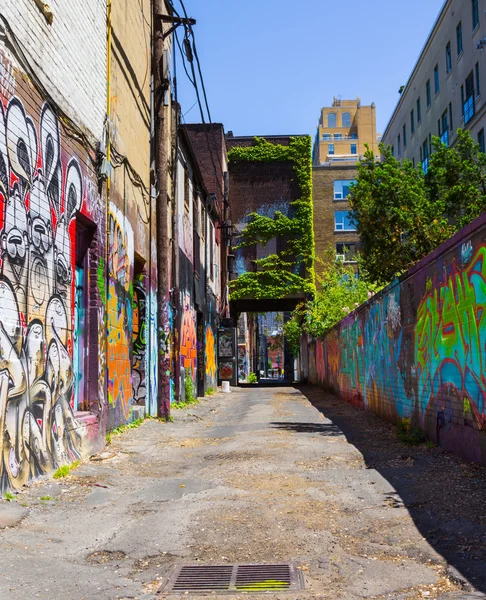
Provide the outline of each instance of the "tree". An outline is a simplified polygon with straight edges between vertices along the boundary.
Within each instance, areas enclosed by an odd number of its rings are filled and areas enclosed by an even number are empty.
[[[358,175],[356,184],[352,186],[348,199],[351,206],[351,217],[360,236],[360,250],[358,259],[360,267],[360,275],[372,282],[382,284],[389,283],[396,275],[401,273],[444,241],[452,234],[453,229],[449,224],[445,215],[445,201],[440,194],[433,197],[428,194],[423,173],[420,167],[415,168],[408,159],[401,162],[392,156],[390,148],[380,144],[382,158],[381,162],[377,161],[373,152],[367,147],[364,158],[358,165]]]
[[[300,304],[293,312],[291,318],[284,326],[284,335],[294,354],[298,353],[301,333],[305,332],[314,337],[319,337],[323,335],[345,316],[369,298],[378,290],[378,286],[372,285],[357,277],[352,266],[346,264],[341,260],[336,260],[334,248],[330,247],[321,261],[322,265],[322,271],[321,276],[317,278],[320,284],[313,300]]]
[[[425,179],[426,188],[430,201],[434,203],[440,201],[444,206],[444,211],[451,222],[455,225],[455,229],[461,228],[486,211],[486,155],[480,151],[479,145],[475,143],[469,132],[459,129],[454,147],[450,148],[440,142],[439,138],[433,137],[434,152],[430,158],[429,169]]]

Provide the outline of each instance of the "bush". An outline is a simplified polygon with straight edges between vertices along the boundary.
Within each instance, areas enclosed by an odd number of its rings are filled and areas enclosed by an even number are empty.
[[[258,381],[257,375],[253,372],[248,375],[248,383],[257,383]]]

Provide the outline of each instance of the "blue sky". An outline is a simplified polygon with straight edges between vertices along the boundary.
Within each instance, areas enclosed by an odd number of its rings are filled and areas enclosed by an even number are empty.
[[[376,103],[378,130],[383,131],[398,100],[398,88],[405,84],[423,45],[443,4],[443,0],[349,0],[345,1],[305,0],[294,2],[282,0],[184,0],[188,14],[197,19],[195,34],[213,122],[221,122],[236,135],[315,133],[321,107],[331,104],[334,95],[347,99],[359,96],[363,104]],[[178,68],[179,96],[186,122],[200,122],[198,105],[191,108],[197,98],[183,71]],[[179,11],[179,0],[174,0],[174,4]]]

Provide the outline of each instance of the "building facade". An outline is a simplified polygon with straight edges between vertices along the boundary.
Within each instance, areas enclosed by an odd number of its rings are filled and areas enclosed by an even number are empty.
[[[485,86],[486,60],[483,50],[485,46],[486,24],[485,6],[483,0],[447,0],[441,11],[407,82],[401,94],[400,99],[383,135],[383,142],[391,147],[393,154],[400,159],[407,159],[416,164],[422,163],[426,172],[429,158],[432,151],[432,136],[439,136],[444,144],[453,145],[456,138],[455,132],[459,128],[468,129],[484,152],[485,93],[481,94],[481,86]]]
[[[368,144],[374,153],[378,155],[378,142],[376,134],[376,108],[373,102],[370,106],[362,106],[359,97],[355,100],[344,100],[334,97],[332,106],[322,108],[313,149],[313,165],[345,163],[355,163],[365,151],[365,144]]]
[[[316,266],[317,275],[322,267],[319,261],[325,259],[329,250],[335,253],[337,259],[353,264],[359,240],[356,230],[350,219],[350,208],[347,199],[350,189],[357,176],[356,164],[368,146],[374,153],[378,154],[378,139],[376,129],[376,108],[373,102],[370,106],[361,106],[360,100],[341,100],[334,98],[332,106],[322,108],[313,149],[313,205],[314,235],[317,261]]]

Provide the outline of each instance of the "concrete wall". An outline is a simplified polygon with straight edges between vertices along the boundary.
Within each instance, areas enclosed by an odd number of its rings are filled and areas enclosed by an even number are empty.
[[[6,18],[16,37],[20,39],[25,53],[30,63],[56,103],[90,133],[97,140],[101,139],[106,111],[106,0],[49,0],[48,4],[52,10],[53,20],[50,26],[33,0],[9,0],[1,4],[0,13]]]
[[[346,400],[391,420],[405,422],[424,430],[428,437],[443,447],[470,460],[486,464],[486,217],[483,215],[413,267],[409,272],[345,318],[322,339],[300,346],[304,355],[301,362],[308,371],[309,380],[331,390]]]
[[[16,56],[3,46],[0,55],[4,71],[11,74],[7,86],[4,78],[0,87],[0,443],[0,491],[8,487],[18,488],[31,479],[99,450],[104,444],[104,396],[105,380],[104,323],[98,312],[104,293],[103,257],[105,246],[105,208],[99,193],[94,152],[78,142],[36,88]],[[79,294],[77,275],[81,266],[84,270],[81,302]],[[10,3],[10,10],[18,10],[27,3]],[[60,81],[60,72],[51,75]],[[90,352],[77,352],[82,347]]]

